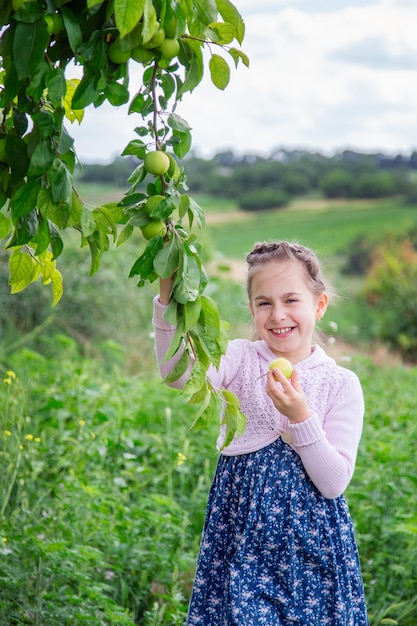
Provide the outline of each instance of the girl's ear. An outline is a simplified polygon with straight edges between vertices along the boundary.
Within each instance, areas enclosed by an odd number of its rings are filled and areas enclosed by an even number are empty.
[[[254,317],[254,313],[253,308],[251,301],[248,301],[248,307],[250,311],[252,318]]]
[[[319,297],[316,304],[316,319],[319,320],[323,317],[327,309],[328,304],[329,300],[329,297],[327,293],[322,293]]]

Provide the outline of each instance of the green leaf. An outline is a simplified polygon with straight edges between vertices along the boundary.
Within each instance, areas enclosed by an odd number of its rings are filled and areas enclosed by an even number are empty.
[[[198,285],[193,279],[187,272],[183,272],[182,276],[174,289],[174,297],[177,302],[184,304],[190,301],[194,301],[198,298],[199,294],[199,290]]]
[[[216,336],[220,328],[221,321],[219,312],[216,304],[213,299],[205,295],[201,295],[201,308],[204,319],[204,326],[208,329],[215,329]]]
[[[68,206],[62,203],[57,204],[53,201],[51,189],[47,188],[41,187],[37,199],[37,206],[42,215],[50,220],[59,228],[65,228],[68,226],[71,214]]]
[[[49,171],[49,179],[53,201],[57,203],[63,203],[69,207],[72,205],[72,177],[67,167],[63,162],[56,159]]]
[[[83,205],[81,215],[81,221],[80,221],[83,237],[88,238],[93,234],[96,229],[96,223],[93,216],[91,210],[84,206]]]
[[[39,217],[39,223],[37,235],[37,245],[35,253],[37,256],[42,253],[48,248],[50,241],[48,225],[48,221],[41,215]]]
[[[203,428],[208,424],[206,423],[211,423],[218,419],[221,409],[220,399],[218,394],[211,390],[209,390],[206,395],[196,415],[193,423],[191,429],[199,428]]]
[[[146,145],[143,141],[138,139],[135,139],[130,141],[124,149],[121,156],[133,155],[139,158],[139,159],[143,159],[145,155],[147,150]]]
[[[162,248],[164,244],[163,238],[160,236],[155,236],[150,239],[143,253],[136,261],[130,271],[129,277],[140,275],[144,279],[149,278],[154,271],[153,263],[156,255]]]
[[[173,113],[171,113],[168,118],[168,124],[172,129],[181,132],[179,133],[186,132],[187,132],[191,130],[191,128],[186,120],[185,120],[177,114]]]
[[[13,135],[7,137],[6,151],[11,170],[11,176],[12,184],[16,185],[26,177],[29,164],[29,159],[27,153],[27,145],[20,137]]]
[[[180,358],[168,375],[164,379],[163,383],[171,383],[177,381],[186,371],[190,363],[190,359],[188,351],[184,349],[184,351]]]
[[[173,143],[173,150],[177,157],[181,159],[185,157],[188,153],[191,147],[192,139],[191,133],[189,131],[185,132],[173,131],[173,136],[175,143]]]
[[[224,58],[217,54],[213,54],[210,59],[209,63],[209,67],[211,78],[213,83],[218,89],[223,90],[226,88],[229,83],[230,79],[230,69],[227,63]]]
[[[223,45],[227,44],[232,42],[235,37],[235,31],[234,27],[230,24],[226,24],[222,22],[212,22],[209,26],[206,32],[208,36],[211,40]]]
[[[62,252],[63,248],[63,242],[60,235],[58,230],[52,222],[48,219],[48,226],[49,232],[50,244],[52,251],[52,258],[53,260],[59,257]]]
[[[186,302],[183,307],[184,325],[185,330],[188,331],[195,327],[197,323],[201,313],[202,301],[200,297],[195,300]]]
[[[114,0],[114,11],[116,27],[117,27],[122,38],[134,29],[133,28],[137,25],[143,14],[145,6],[145,0]]]
[[[192,40],[181,41],[181,56],[186,57],[184,58],[185,74],[185,79],[183,83],[177,90],[177,98],[179,101],[186,92],[192,92],[201,81],[204,73],[204,66],[202,52],[201,48],[203,44]]]
[[[168,278],[174,274],[178,267],[180,251],[179,250],[179,243],[177,237],[172,237],[168,243],[156,254],[153,265],[155,270],[161,278]]]
[[[152,0],[146,0],[145,5],[143,11],[143,18],[142,39],[144,43],[148,42],[154,34],[156,28],[157,20],[157,16],[155,8],[153,4]]]
[[[243,40],[245,33],[245,25],[242,16],[234,5],[230,0],[216,0],[217,8],[221,16],[225,22],[231,24],[234,28],[236,40],[241,44]]]
[[[95,75],[89,76],[91,75],[86,74],[80,82],[76,88],[71,101],[71,108],[76,110],[79,109],[84,109],[95,101],[100,92],[97,86],[97,78]]]
[[[203,403],[207,406],[209,400],[206,396],[211,394],[211,390],[207,379],[205,379],[204,383],[187,401],[188,404],[198,404]]]
[[[40,268],[40,271],[42,283],[46,285],[51,284],[53,296],[53,301],[52,305],[55,306],[61,298],[63,293],[62,281],[62,277],[59,271],[57,270],[55,261],[53,259],[50,251],[47,250],[37,256],[37,261]]]
[[[15,224],[15,229],[11,239],[7,244],[8,248],[16,246],[20,246],[29,243],[36,235],[38,227],[38,215],[35,209],[28,214],[19,218]]]
[[[232,57],[235,63],[236,68],[238,65],[239,60],[241,60],[246,67],[249,67],[249,60],[248,56],[241,51],[235,48],[229,48],[227,51]]]
[[[205,369],[199,360],[194,362],[188,379],[183,388],[182,392],[184,396],[192,397],[206,382],[206,371]]]
[[[101,254],[96,242],[92,236],[88,236],[87,241],[89,246],[91,259],[90,270],[90,276],[93,276],[99,270],[101,263]]]
[[[127,88],[123,85],[115,81],[112,81],[108,83],[104,92],[105,97],[107,98],[111,105],[115,106],[119,106],[125,104],[129,99],[129,92]]]
[[[44,53],[49,41],[46,23],[43,19],[33,23],[27,23],[19,22],[16,27],[15,35],[13,43],[13,57],[18,79],[21,80],[34,74],[43,59]]]
[[[183,346],[184,342],[184,338],[185,334],[181,317],[178,321],[177,326],[168,349],[162,361],[163,362],[167,361]]]
[[[180,317],[183,321],[182,313],[183,305],[179,304],[173,299],[171,299],[165,311],[163,316],[166,321],[174,326],[177,326],[177,321]]]
[[[217,14],[217,8],[216,3],[212,0],[194,0],[193,4],[194,4],[197,11],[197,17],[199,21],[206,25],[207,25],[216,20]]]
[[[4,238],[9,234],[11,226],[11,221],[0,212],[0,239]]]
[[[246,426],[246,419],[243,413],[241,412],[239,400],[235,394],[225,389],[221,391],[225,402],[222,423],[222,425],[226,426],[225,438],[221,450],[228,446],[233,440],[235,436],[240,436],[244,433]]]
[[[9,273],[10,271],[9,283],[12,294],[22,291],[39,277],[40,273],[40,265],[38,261],[28,254],[23,253],[19,248],[11,254],[9,261]]]
[[[203,229],[205,225],[205,215],[204,211],[200,205],[192,198],[188,196],[188,212],[192,214],[192,215],[196,220],[197,224],[200,229]]]
[[[219,344],[214,336],[201,330],[201,329],[189,331],[190,337],[193,339],[198,357],[201,360],[206,370],[211,363],[213,363],[216,368],[218,368],[222,354]]]
[[[49,138],[40,142],[35,148],[32,154],[29,166],[28,173],[29,176],[40,176],[44,174],[50,167],[54,160],[55,156],[50,139]]]
[[[72,12],[68,7],[61,6],[61,13],[63,18],[65,29],[71,49],[75,55],[78,51],[78,49],[82,42],[83,38],[81,29],[79,24],[76,18]]]
[[[36,207],[37,197],[40,187],[40,183],[37,181],[31,181],[17,188],[17,189],[11,199],[11,215],[14,220],[16,220],[21,217],[28,214]]]
[[[45,83],[48,90],[48,95],[52,103],[56,106],[60,106],[63,98],[66,92],[66,82],[64,70],[61,68],[54,68],[46,75],[45,79]]]
[[[134,228],[131,224],[127,224],[121,231],[119,234],[117,241],[117,246],[121,245],[125,242],[132,236],[134,232]]]
[[[55,306],[60,300],[63,294],[63,287],[62,276],[60,272],[55,268],[55,269],[51,277],[51,281],[53,298],[52,306]]]
[[[96,223],[97,229],[107,234],[112,234],[115,242],[117,238],[117,229],[115,221],[113,215],[111,211],[108,207],[102,205],[93,210],[93,216]]]

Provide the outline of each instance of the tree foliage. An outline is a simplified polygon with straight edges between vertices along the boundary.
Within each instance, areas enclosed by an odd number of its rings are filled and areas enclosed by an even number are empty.
[[[176,112],[177,103],[200,84],[207,64],[213,84],[220,89],[226,88],[230,78],[229,63],[249,65],[247,57],[241,49],[245,28],[241,15],[229,0],[4,0],[0,9],[1,40],[0,45],[0,239],[6,239],[5,248],[10,251],[10,284],[12,294],[21,291],[38,279],[52,286],[54,303],[58,302],[62,294],[61,276],[56,263],[64,248],[62,231],[70,227],[79,233],[81,247],[88,247],[91,255],[91,275],[98,271],[103,253],[113,244],[121,245],[139,230],[147,240],[144,250],[133,263],[130,274],[141,285],[175,273],[175,278],[168,318],[178,326],[169,354],[174,354],[185,344],[186,353],[195,360],[187,391],[189,401],[201,403],[198,416],[204,419],[217,411],[224,402],[230,433],[242,428],[241,417],[234,403],[223,393],[214,395],[205,374],[211,363],[217,366],[226,345],[226,336],[214,302],[203,294],[207,281],[193,227],[204,228],[204,210],[187,194],[186,175],[178,161],[188,153],[192,141],[190,125]],[[140,117],[134,136],[123,151],[123,156],[135,156],[139,162],[129,177],[129,186],[121,201],[91,208],[84,203],[74,183],[77,158],[74,142],[66,127],[67,122],[82,122],[85,107],[100,107],[106,101],[115,107],[129,102],[129,113]],[[132,95],[129,68],[135,62],[144,69],[140,87]],[[74,66],[82,70],[81,78],[70,77]]]
[[[396,241],[391,239],[375,250],[372,256],[372,263],[364,285],[363,294],[367,304],[374,314],[374,334],[409,363],[417,363],[417,295],[416,291],[417,271],[417,253],[416,248],[411,239]]]

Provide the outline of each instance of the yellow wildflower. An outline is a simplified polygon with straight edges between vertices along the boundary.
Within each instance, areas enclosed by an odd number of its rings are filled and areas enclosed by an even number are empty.
[[[9,369],[6,373],[5,377],[3,381],[6,385],[7,384],[11,385],[13,381],[14,380],[16,379],[16,375],[14,371],[10,370]]]
[[[178,451],[177,458],[177,466],[179,466],[183,464],[187,459],[187,458],[183,453],[179,452]]]
[[[25,438],[27,439],[25,440],[32,441],[34,438],[35,437],[31,434],[27,434]]]
[[[12,435],[11,431],[7,430],[4,430],[4,433],[5,437],[10,437]]]
[[[40,443],[41,442],[41,438],[39,437],[35,437],[34,441],[37,443]]]

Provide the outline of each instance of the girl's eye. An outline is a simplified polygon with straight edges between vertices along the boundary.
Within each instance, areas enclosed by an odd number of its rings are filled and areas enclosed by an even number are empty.
[[[288,298],[286,302],[289,303],[294,303],[298,301],[294,298],[295,299],[291,298],[289,300]]]
[[[258,306],[262,307],[264,306],[268,306],[269,304],[269,302],[265,302],[267,301],[263,302],[259,302]]]

